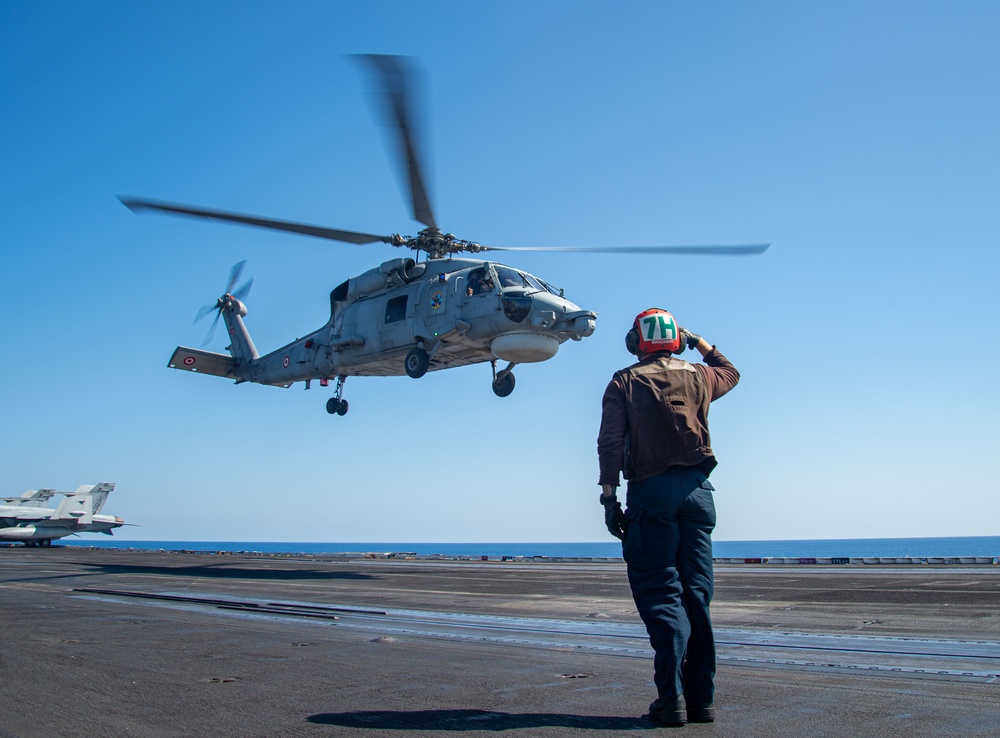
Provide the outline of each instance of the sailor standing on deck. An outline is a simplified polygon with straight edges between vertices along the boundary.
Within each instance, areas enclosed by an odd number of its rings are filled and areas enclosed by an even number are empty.
[[[717,522],[709,474],[717,464],[709,442],[708,419],[709,404],[736,386],[740,374],[725,357],[701,337],[679,327],[670,312],[653,307],[639,314],[626,336],[626,348],[640,361],[616,373],[605,391],[598,445],[601,497],[609,532],[623,540],[623,552],[633,597],[655,653],[654,680],[659,696],[649,705],[649,718],[668,725],[714,721],[715,648],[709,609],[713,588],[711,534]],[[700,351],[705,363],[693,365],[674,356],[686,347]],[[616,495],[621,471],[629,482],[624,513]]]

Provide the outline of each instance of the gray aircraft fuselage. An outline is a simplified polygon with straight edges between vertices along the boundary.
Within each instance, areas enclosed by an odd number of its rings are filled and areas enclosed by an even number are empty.
[[[323,327],[264,356],[259,356],[243,321],[245,305],[228,295],[219,301],[230,336],[232,357],[179,346],[168,364],[174,368],[230,377],[238,381],[288,387],[294,382],[352,376],[397,376],[406,374],[403,358],[416,346],[428,351],[430,371],[502,359],[512,365],[550,359],[563,342],[593,335],[597,313],[580,309],[555,289],[524,271],[482,260],[446,258],[416,264],[410,259],[394,259],[340,285],[331,294],[331,318]]]

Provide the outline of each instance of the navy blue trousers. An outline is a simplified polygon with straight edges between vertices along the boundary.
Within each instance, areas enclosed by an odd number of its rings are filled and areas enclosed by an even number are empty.
[[[623,548],[632,595],[654,651],[654,680],[660,697],[668,699],[684,694],[688,704],[707,705],[713,703],[716,654],[709,608],[713,593],[712,534],[716,521],[712,486],[702,472],[689,468],[680,468],[628,485]]]

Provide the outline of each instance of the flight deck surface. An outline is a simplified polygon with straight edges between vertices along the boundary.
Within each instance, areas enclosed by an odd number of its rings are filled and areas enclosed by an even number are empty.
[[[98,550],[63,547],[35,549],[0,547],[0,679],[3,685],[0,737],[65,736],[387,736],[510,735],[543,736],[649,734],[660,729],[640,717],[653,696],[651,651],[632,604],[622,564],[413,561]],[[898,567],[718,566],[714,611],[719,657],[717,723],[686,725],[684,733],[711,736],[853,735],[996,736],[1000,716],[1000,567]]]

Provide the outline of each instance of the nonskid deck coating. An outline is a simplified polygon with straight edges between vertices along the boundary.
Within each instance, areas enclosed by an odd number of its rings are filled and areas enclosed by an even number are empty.
[[[177,606],[192,604],[247,616],[290,618],[304,617],[335,621],[338,627],[399,636],[455,639],[486,642],[519,647],[566,649],[610,655],[653,658],[643,625],[405,610],[380,611],[333,603],[318,606],[312,603],[234,600],[208,595],[197,597],[168,592],[152,593],[81,588],[80,593],[109,598],[147,598]],[[719,662],[773,668],[830,671],[866,670],[870,675],[885,674],[915,678],[949,679],[990,683],[1000,680],[1000,642],[791,632],[757,631],[717,628],[715,634]]]
[[[620,567],[529,564],[513,569],[474,563],[276,561],[250,556],[73,552],[56,548],[0,550],[0,615],[4,622],[0,667],[7,706],[0,720],[0,736],[288,736],[486,736],[613,736],[657,730],[639,717],[651,697],[651,658]],[[688,725],[684,734],[723,736],[844,735],[993,736],[1000,721],[1000,686],[988,677],[995,671],[1000,581],[995,571],[927,570],[927,577],[865,568],[853,576],[800,569],[758,572],[719,571],[715,610],[720,646],[718,720],[714,725]],[[82,587],[290,606],[305,614],[336,606],[329,622],[284,612],[251,614],[195,604],[73,592]]]

